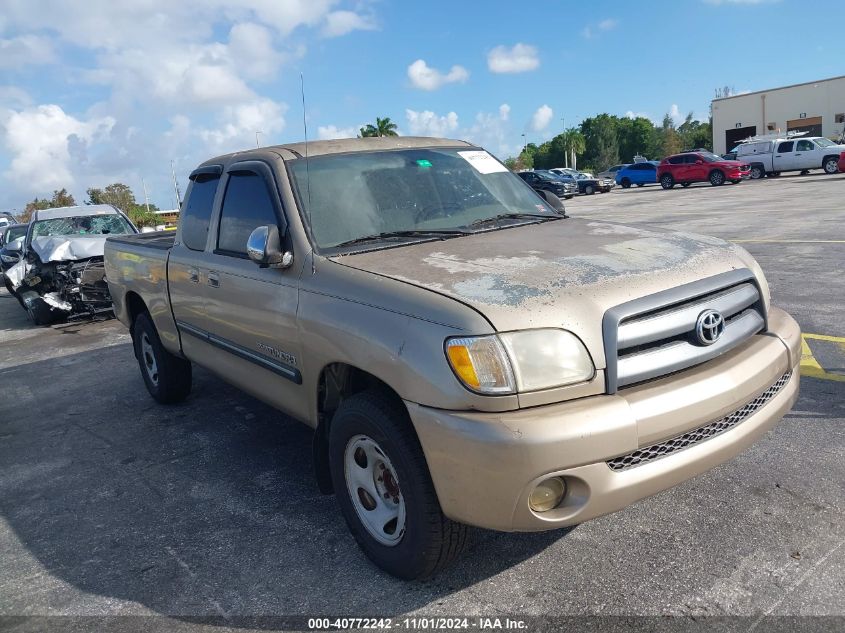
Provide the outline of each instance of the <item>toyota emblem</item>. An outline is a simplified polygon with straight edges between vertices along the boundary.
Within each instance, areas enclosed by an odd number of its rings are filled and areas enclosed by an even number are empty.
[[[725,330],[725,320],[721,313],[715,310],[710,309],[704,311],[698,316],[695,329],[696,340],[702,345],[709,346],[716,342]]]

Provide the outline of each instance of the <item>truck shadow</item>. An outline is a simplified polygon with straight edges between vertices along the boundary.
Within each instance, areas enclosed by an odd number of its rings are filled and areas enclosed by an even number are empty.
[[[182,406],[166,407],[155,404],[145,392],[129,344],[64,357],[60,375],[54,359],[35,362],[0,371],[5,391],[17,396],[0,400],[0,512],[13,535],[1,534],[10,548],[5,555],[7,569],[27,570],[28,579],[15,581],[19,595],[3,606],[7,614],[31,611],[36,594],[40,604],[63,604],[78,613],[79,593],[106,597],[94,609],[136,612],[137,605],[164,615],[220,618],[220,625],[240,616],[403,614],[436,602],[440,598],[526,561],[559,540],[566,532],[512,535],[477,530],[468,551],[450,570],[427,582],[405,583],[380,572],[365,559],[348,532],[333,497],[319,495],[312,476],[311,431],[201,370],[195,373],[193,395]],[[57,580],[67,584],[60,599],[50,594]],[[114,599],[130,603],[116,608]],[[260,618],[250,626],[262,628]]]

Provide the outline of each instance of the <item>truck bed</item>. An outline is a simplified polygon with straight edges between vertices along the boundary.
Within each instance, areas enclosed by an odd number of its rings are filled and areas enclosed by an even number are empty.
[[[164,250],[168,250],[173,246],[175,239],[175,231],[159,231],[155,232],[140,233],[132,235],[122,235],[108,238],[108,242],[126,244],[132,246],[142,246]]]

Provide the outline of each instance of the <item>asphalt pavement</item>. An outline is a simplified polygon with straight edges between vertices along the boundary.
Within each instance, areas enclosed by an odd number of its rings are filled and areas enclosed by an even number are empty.
[[[768,630],[766,616],[845,616],[845,382],[836,377],[845,374],[845,176],[809,175],[713,187],[620,189],[567,202],[571,215],[710,234],[736,241],[758,258],[768,277],[774,303],[790,312],[813,338],[806,342],[822,372],[803,377],[799,403],[776,428],[739,457],[699,477],[617,513],[566,530],[537,534],[506,534],[476,530],[468,550],[453,567],[430,581],[409,583],[393,579],[372,566],[356,546],[331,496],[320,496],[312,477],[311,430],[231,387],[206,370],[196,370],[193,393],[183,405],[157,405],[145,391],[125,328],[116,320],[32,327],[14,298],[0,296],[0,616],[72,616],[61,625],[85,631],[97,616],[168,616],[149,620],[189,630],[203,626],[190,616],[209,617],[213,627],[273,628],[263,616],[472,616],[686,616],[690,622],[706,616],[745,616],[745,629]],[[34,630],[51,621],[7,620],[0,622],[12,630]],[[121,620],[134,629],[145,620]]]

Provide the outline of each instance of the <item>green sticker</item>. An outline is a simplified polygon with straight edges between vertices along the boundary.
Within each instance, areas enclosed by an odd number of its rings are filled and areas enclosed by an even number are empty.
[[[432,163],[429,160],[425,159],[420,159],[416,161],[416,164],[421,167],[428,168],[432,167]]]

